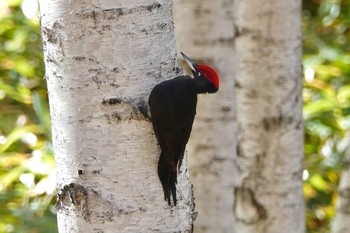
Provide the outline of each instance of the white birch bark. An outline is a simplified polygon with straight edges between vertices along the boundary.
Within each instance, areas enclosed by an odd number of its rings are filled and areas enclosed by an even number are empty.
[[[189,159],[191,180],[193,183],[196,207],[198,214],[195,224],[194,232],[207,233],[218,233],[233,232],[233,190],[235,143],[235,114],[233,85],[234,86],[233,46],[234,32],[232,0],[220,0],[216,1],[206,0],[195,0],[191,1],[181,0],[174,0],[174,9],[175,31],[178,50],[183,51],[196,61],[215,67],[220,74],[220,90],[214,95],[199,95],[199,100],[197,108],[197,113],[189,143],[187,147]]]
[[[58,191],[57,211],[59,232],[191,232],[193,221],[193,198],[186,163],[182,166],[178,180],[179,204],[171,209],[164,200],[163,192],[157,174],[157,165],[159,152],[151,124],[147,116],[147,102],[150,91],[156,83],[177,75],[181,70],[177,67],[171,5],[171,0],[72,0],[44,0],[40,3],[42,32],[45,54],[46,74],[49,93],[54,149],[57,169]]]
[[[301,93],[302,89],[301,64],[301,33],[300,22],[301,0],[270,0],[266,1],[254,0],[235,1],[235,20],[237,32],[235,43],[236,65],[236,85],[238,133],[237,152],[237,163],[238,175],[235,190],[235,204],[234,208],[236,233],[274,233],[278,232],[289,233],[305,233],[304,202],[302,190],[303,150],[303,129]]]
[[[338,195],[336,203],[336,214],[334,219],[332,223],[332,233],[350,233],[350,146],[348,146],[343,163],[344,165],[343,171],[341,177],[338,189]],[[350,134],[348,134],[347,137],[348,141],[350,138]]]

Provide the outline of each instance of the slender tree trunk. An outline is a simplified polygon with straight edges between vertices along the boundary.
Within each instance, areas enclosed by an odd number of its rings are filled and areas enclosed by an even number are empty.
[[[235,42],[236,64],[236,84],[238,132],[237,155],[238,176],[235,189],[235,204],[234,208],[236,232],[243,233],[274,233],[278,232],[289,233],[301,233],[305,231],[304,204],[302,189],[303,151],[303,136],[302,103],[301,93],[302,89],[301,64],[301,33],[300,22],[301,0],[270,0],[262,2],[258,0],[235,1],[235,19],[237,34]]]
[[[338,190],[338,197],[336,203],[336,214],[334,219],[332,223],[332,233],[349,233],[350,231],[350,146],[349,146],[346,152],[344,160],[344,169],[342,173]],[[346,138],[350,139],[350,134],[348,134]]]
[[[58,187],[57,211],[59,232],[191,232],[193,221],[193,198],[190,184],[188,179],[187,164],[183,164],[178,181],[179,201],[177,206],[170,209],[164,198],[160,182],[157,176],[157,164],[159,152],[147,111],[147,102],[150,91],[155,84],[178,74],[180,70],[177,66],[170,0],[116,1],[64,1],[42,0],[41,5],[41,16],[42,32],[45,54],[46,73],[50,102],[54,149],[57,169]]]
[[[234,84],[234,73],[233,44],[234,32],[232,0],[220,0],[216,1],[204,0],[187,1],[183,0],[174,0],[174,8],[175,30],[178,50],[187,53],[198,62],[211,65],[218,70],[220,77],[220,90],[214,95],[199,96],[196,118],[189,143],[187,148],[189,157],[191,179],[194,185],[195,202],[198,215],[195,225],[195,232],[206,233],[221,233],[233,231],[233,188],[235,145],[235,113],[233,88]]]

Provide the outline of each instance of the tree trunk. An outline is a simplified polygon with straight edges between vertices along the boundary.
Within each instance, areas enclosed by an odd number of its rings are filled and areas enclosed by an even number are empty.
[[[346,152],[344,160],[344,168],[341,176],[340,183],[338,189],[338,195],[336,203],[336,214],[334,219],[332,223],[332,233],[349,233],[350,231],[350,146],[349,146]],[[346,138],[350,139],[350,133]]]
[[[236,180],[234,213],[236,232],[243,233],[274,233],[278,232],[289,233],[301,233],[305,231],[304,202],[302,190],[303,148],[302,96],[301,55],[301,25],[300,20],[301,0],[270,0],[262,2],[258,0],[235,1],[235,8],[236,38],[235,43],[236,65],[236,83],[238,134],[237,151],[237,167],[239,175]]]
[[[218,70],[220,77],[220,90],[214,95],[200,95],[197,110],[197,114],[189,143],[187,148],[189,157],[191,179],[194,185],[195,202],[198,215],[195,225],[195,232],[212,232],[221,233],[233,231],[233,186],[235,147],[235,115],[233,85],[234,87],[234,77],[233,40],[234,36],[233,25],[233,10],[232,6],[233,0],[220,0],[216,1],[204,0],[187,1],[183,0],[174,0],[174,7],[175,31],[178,50],[184,52],[200,63],[209,64]]]
[[[148,116],[147,102],[150,91],[156,83],[177,75],[181,71],[177,66],[170,0],[116,1],[59,1],[47,0],[41,2],[41,18],[42,32],[45,54],[46,73],[49,95],[55,157],[57,169],[58,189],[57,211],[59,231],[64,232],[191,232],[194,213],[192,190],[188,179],[187,164],[183,164],[178,181],[178,205],[170,209],[164,199],[163,192],[157,174],[157,166],[159,151]]]

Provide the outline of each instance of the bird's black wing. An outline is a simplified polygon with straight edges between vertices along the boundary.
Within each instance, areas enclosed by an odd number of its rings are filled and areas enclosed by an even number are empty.
[[[196,111],[197,95],[195,91],[193,79],[190,78],[186,77],[180,77],[167,81],[161,83],[155,86],[150,95],[149,104],[152,117],[152,122],[155,134],[161,148],[161,153],[158,165],[158,173],[163,187],[165,199],[167,200],[170,206],[170,195],[172,195],[175,206],[176,204],[176,195],[177,167],[181,166],[182,161],[186,145],[189,139]]]
[[[167,160],[172,169],[175,169],[177,165],[181,163],[180,159],[182,159],[185,148],[190,136],[193,122],[196,112],[197,95],[193,83],[193,79],[183,76],[158,84],[152,91],[149,100],[150,111],[151,111],[153,127],[160,146],[163,153],[167,154]]]

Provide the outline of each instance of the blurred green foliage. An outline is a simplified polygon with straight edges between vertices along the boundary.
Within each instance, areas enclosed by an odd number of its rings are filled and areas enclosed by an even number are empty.
[[[330,232],[330,224],[335,212],[334,206],[337,193],[337,187],[340,177],[342,166],[342,159],[349,142],[345,137],[350,127],[350,13],[350,0],[303,0],[303,45],[304,87],[303,93],[304,105],[305,133],[305,169],[304,176],[305,180],[304,189],[307,206],[307,222],[308,232],[314,233]]]
[[[54,161],[50,138],[51,136],[42,51],[38,18],[29,18],[24,15],[26,5],[22,4],[22,0],[0,0],[0,174],[0,232],[32,233],[47,232],[57,232],[54,204],[55,189]],[[344,151],[350,143],[344,139],[350,125],[350,0],[303,0],[303,44],[304,88],[303,92],[305,128],[305,153],[304,190],[307,206],[307,225],[309,233],[329,232],[330,223],[335,213],[334,207]],[[25,0],[26,4],[32,0]],[[32,5],[37,3],[33,0]]]
[[[51,142],[50,122],[46,89],[46,83],[44,77],[44,67],[39,22],[37,17],[29,19],[22,12],[33,10],[28,8],[31,3],[33,7],[37,2],[28,0],[21,6],[22,1],[16,0],[0,0],[0,7],[0,138],[0,232],[33,233],[46,232],[57,232],[56,219],[54,209],[55,184],[54,163]]]

